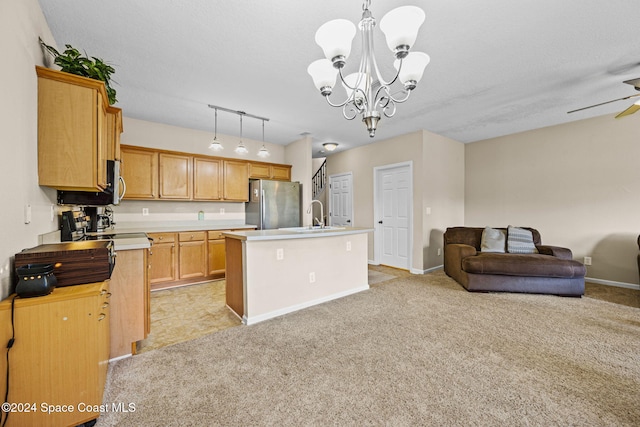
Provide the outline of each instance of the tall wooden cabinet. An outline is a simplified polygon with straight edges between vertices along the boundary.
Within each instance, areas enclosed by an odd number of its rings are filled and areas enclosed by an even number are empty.
[[[179,154],[161,152],[159,155],[159,197],[163,199],[169,199],[188,200],[192,198],[192,184],[193,178],[192,163],[193,159],[192,156]]]
[[[222,167],[223,161],[219,159],[215,159],[202,157],[194,157],[193,161],[194,181],[194,188],[193,199],[203,201],[217,201],[222,199]]]
[[[223,179],[224,185],[224,199],[230,201],[249,201],[249,195],[248,166],[247,162],[241,161],[225,160],[224,163]]]
[[[38,79],[38,170],[39,184],[63,190],[92,191],[101,191],[107,186],[106,163],[109,150],[109,140],[107,111],[109,107],[105,87],[103,82],[41,67],[36,67]],[[120,116],[116,114],[113,118],[115,124]]]
[[[82,412],[78,409],[80,404],[84,408],[101,405],[109,360],[109,281],[58,288],[46,296],[15,300],[15,343],[9,353],[10,376],[8,401],[12,403],[31,403],[36,405],[35,411],[28,412],[24,409],[9,414],[7,426],[56,426],[77,425],[97,418],[100,414],[95,411]],[[12,335],[11,322],[11,296],[0,303],[0,341],[6,343]],[[74,412],[55,412],[48,414],[42,410],[42,403],[50,405],[71,405]],[[0,357],[0,372],[6,372],[6,357]],[[0,381],[0,395],[5,396],[5,381]]]

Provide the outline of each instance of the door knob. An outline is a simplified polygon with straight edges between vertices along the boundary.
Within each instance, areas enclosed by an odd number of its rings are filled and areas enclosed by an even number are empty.
[[[377,222],[380,224],[383,224],[383,221],[381,220]]]

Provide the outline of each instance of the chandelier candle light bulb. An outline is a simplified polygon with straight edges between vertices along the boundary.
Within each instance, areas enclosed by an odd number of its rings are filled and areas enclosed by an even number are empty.
[[[380,74],[374,53],[373,32],[376,22],[369,9],[370,0],[364,0],[362,18],[358,26],[362,36],[362,52],[358,72],[343,76],[343,69],[351,52],[351,46],[355,33],[355,24],[343,19],[332,20],[322,25],[316,33],[315,41],[322,48],[326,59],[314,61],[307,69],[313,80],[316,87],[331,106],[342,108],[344,119],[352,120],[360,113],[370,135],[374,137],[378,122],[382,116],[391,117],[396,113],[396,104],[405,102],[422,77],[424,70],[431,59],[425,53],[409,51],[417,39],[418,30],[426,18],[421,8],[413,6],[404,6],[392,10],[385,15],[380,22],[380,29],[385,34],[387,45],[397,60],[393,63],[397,73],[391,80],[385,81]],[[348,96],[345,101],[335,104],[329,99],[335,85],[336,76],[339,76]],[[405,86],[400,97],[393,96],[391,86],[398,80]]]

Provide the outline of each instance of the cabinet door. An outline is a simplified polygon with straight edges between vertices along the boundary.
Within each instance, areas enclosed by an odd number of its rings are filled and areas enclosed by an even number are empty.
[[[126,192],[124,199],[158,199],[158,153],[151,150],[146,150],[122,145],[121,150],[122,163],[121,168],[121,173],[126,185]]]
[[[200,233],[193,233],[198,235],[200,239],[194,237],[188,240],[183,238],[183,236],[189,233],[180,233],[179,266],[179,273],[180,279],[186,279],[198,277],[204,277],[206,273],[207,256],[206,255],[206,242],[204,238],[204,232]]]
[[[110,290],[110,281],[105,281],[100,293],[98,300],[98,331],[99,367],[99,389],[101,394],[104,389],[106,381],[109,361],[110,357],[111,307],[112,309],[111,300],[112,294]]]
[[[226,258],[225,253],[225,239],[222,235],[226,230],[208,231],[208,275],[211,276],[218,275],[216,276],[224,275],[225,271]]]
[[[155,239],[150,252],[151,256],[150,257],[150,280],[151,288],[154,288],[153,284],[158,284],[172,282],[177,279],[176,272],[176,243],[174,242],[160,243]]]
[[[222,161],[217,159],[209,159],[194,157],[193,161],[194,171],[194,200],[220,200],[222,196],[221,192],[222,188],[221,183]]]
[[[160,189],[160,198],[165,199],[171,199],[188,200],[192,198],[192,156],[166,153],[159,153],[159,169],[160,175],[159,179]]]
[[[100,191],[106,187],[106,92],[102,82],[36,66],[38,77],[38,184],[62,190],[91,191]]]
[[[248,201],[249,191],[248,170],[248,166],[247,162],[237,161],[232,161],[224,160],[224,199],[234,201]]]
[[[278,180],[291,181],[291,166],[285,165],[271,165],[271,178]]]
[[[271,178],[270,165],[263,163],[259,163],[249,162],[249,177],[257,179],[267,179]]]

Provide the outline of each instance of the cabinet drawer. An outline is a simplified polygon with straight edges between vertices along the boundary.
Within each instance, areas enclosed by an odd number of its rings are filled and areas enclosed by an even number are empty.
[[[211,240],[215,240],[222,239],[224,238],[222,234],[231,230],[214,230],[216,231],[211,230],[209,231],[208,232],[208,239]]]
[[[175,242],[176,238],[175,237],[175,233],[151,233],[147,234],[153,239],[154,243],[168,243]]]
[[[206,233],[205,231],[201,231],[197,232],[193,231],[195,232],[183,232],[179,233],[179,242],[198,241],[204,241],[205,239]]]

